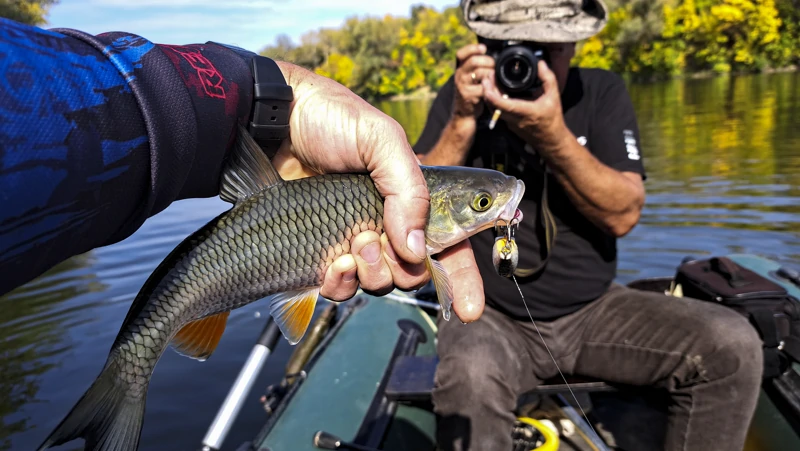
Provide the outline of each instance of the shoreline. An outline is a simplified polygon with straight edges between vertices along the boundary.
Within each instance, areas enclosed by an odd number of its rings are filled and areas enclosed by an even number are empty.
[[[794,65],[790,65],[779,68],[766,68],[759,72],[737,72],[719,73],[711,71],[706,71],[696,72],[668,77],[652,77],[648,79],[634,80],[630,80],[631,74],[619,74],[624,78],[634,84],[645,84],[675,80],[697,80],[714,78],[719,77],[733,77],[755,75],[783,73],[790,73],[800,71],[800,66]],[[380,102],[385,101],[391,102],[415,100],[426,100],[435,98],[438,92],[427,86],[409,93],[393,95],[376,101]]]

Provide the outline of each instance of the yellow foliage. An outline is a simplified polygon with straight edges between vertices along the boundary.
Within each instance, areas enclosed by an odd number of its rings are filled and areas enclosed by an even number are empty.
[[[355,67],[355,63],[348,56],[337,53],[333,53],[328,58],[327,62],[321,66],[314,69],[316,73],[332,79],[349,88],[352,88],[353,76]]]
[[[22,23],[32,25],[42,25],[46,23],[46,16],[50,7],[58,2],[58,0],[0,0],[0,17],[7,18]]]
[[[573,65],[607,69],[643,78],[666,77],[701,71],[757,71],[766,68],[800,63],[800,14],[793,0],[619,0],[610,12],[607,26],[597,35],[577,44]],[[418,5],[411,8],[411,17],[403,18],[387,15],[375,18],[350,17],[341,29],[321,29],[304,36],[299,46],[281,44],[262,53],[300,64],[341,83],[367,98],[404,94],[426,88],[437,90],[454,74],[456,50],[475,41],[475,35],[465,27],[458,6],[439,11],[430,7]]]

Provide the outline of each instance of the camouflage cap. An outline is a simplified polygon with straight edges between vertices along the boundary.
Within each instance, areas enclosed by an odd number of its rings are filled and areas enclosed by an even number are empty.
[[[489,39],[544,42],[574,42],[586,39],[600,32],[607,23],[608,10],[602,0],[460,0],[467,26],[479,36]]]

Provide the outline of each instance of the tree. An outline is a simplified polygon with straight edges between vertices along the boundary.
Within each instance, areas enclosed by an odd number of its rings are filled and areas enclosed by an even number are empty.
[[[46,16],[50,8],[60,0],[0,0],[0,17],[7,18],[22,23],[32,25],[42,25],[46,23]]]

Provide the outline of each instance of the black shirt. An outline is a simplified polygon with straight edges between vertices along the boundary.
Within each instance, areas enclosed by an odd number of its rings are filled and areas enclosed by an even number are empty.
[[[616,239],[602,231],[579,213],[553,175],[548,174],[548,202],[557,224],[557,238],[545,270],[527,279],[517,278],[534,319],[553,319],[575,311],[604,293],[616,275],[617,258]],[[599,161],[616,170],[645,174],[639,149],[639,133],[634,110],[623,81],[618,75],[604,70],[571,68],[562,97],[562,104],[566,125],[577,138]],[[520,255],[519,266],[523,268],[537,267],[543,256],[540,250],[544,235],[539,212],[544,170],[534,148],[526,147],[525,142],[507,128],[501,117],[494,130],[488,130],[488,121],[492,113],[489,107],[484,109],[465,165],[492,168],[520,178],[526,183],[526,192],[520,206],[525,218],[516,234]],[[496,275],[490,256],[495,231],[489,230],[472,237],[471,241],[484,283],[487,304],[517,319],[529,319],[513,280]],[[442,88],[433,103],[424,129],[414,148],[416,153],[425,154],[435,146],[451,115],[454,91],[454,83],[452,77]]]

